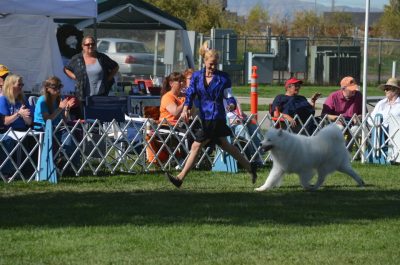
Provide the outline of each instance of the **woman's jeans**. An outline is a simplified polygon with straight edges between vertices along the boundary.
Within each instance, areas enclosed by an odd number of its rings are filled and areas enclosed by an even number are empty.
[[[0,134],[0,143],[1,141],[0,150],[0,166],[3,164],[7,157],[7,153],[3,150],[5,149],[9,154],[17,144],[17,141],[13,139],[9,136],[5,134]],[[10,159],[1,167],[1,172],[4,174],[8,175],[12,174],[15,170]]]

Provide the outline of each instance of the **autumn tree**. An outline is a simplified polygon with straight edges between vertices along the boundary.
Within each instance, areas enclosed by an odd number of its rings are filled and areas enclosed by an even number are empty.
[[[352,34],[352,31],[354,27],[354,23],[352,22],[352,18],[351,14],[340,12],[332,12],[334,13],[330,13],[328,17],[324,18],[325,19],[324,24],[325,32],[325,36],[348,36]]]
[[[290,31],[292,36],[317,36],[322,34],[324,29],[323,23],[322,22],[322,18],[319,16],[313,11],[299,11],[294,14],[294,18],[292,22]]]
[[[265,33],[268,25],[269,25],[269,16],[267,10],[264,9],[261,5],[262,4],[256,4],[249,12],[249,14],[244,24],[241,32],[238,32],[244,35],[261,35]]]
[[[197,9],[195,17],[191,18],[187,23],[188,28],[195,31],[205,33],[209,33],[211,28],[217,28],[221,27],[221,12],[222,12],[216,5],[210,4],[208,5],[202,5],[201,8]]]
[[[173,16],[177,17],[185,22],[188,30],[192,30],[203,33],[208,33],[212,27],[220,27],[221,23],[220,21],[224,18],[223,13],[220,6],[213,4],[205,4],[200,0],[148,0],[146,1],[156,6],[162,10]]]
[[[393,38],[400,38],[400,0],[390,0],[389,5],[385,5],[384,10],[384,12],[380,20],[379,25],[382,32],[384,34]]]
[[[286,16],[281,18],[277,17],[273,17],[271,23],[272,35],[281,35],[286,36],[289,34],[290,22],[289,18],[290,17]]]

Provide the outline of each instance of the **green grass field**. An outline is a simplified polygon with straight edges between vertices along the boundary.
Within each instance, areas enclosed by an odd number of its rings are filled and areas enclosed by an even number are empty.
[[[0,184],[0,231],[1,245],[0,264],[255,264],[398,264],[400,257],[400,182],[397,166],[362,165],[355,162],[354,166],[368,185],[364,188],[358,188],[353,180],[342,174],[337,173],[330,176],[324,186],[316,192],[303,192],[298,183],[298,177],[294,175],[287,176],[281,188],[266,193],[255,193],[248,174],[242,172],[237,174],[217,173],[206,171],[192,171],[180,190],[173,187],[160,172],[140,175],[65,177],[56,185],[45,183],[22,183]],[[263,183],[270,169],[266,167],[259,171],[258,186]]]

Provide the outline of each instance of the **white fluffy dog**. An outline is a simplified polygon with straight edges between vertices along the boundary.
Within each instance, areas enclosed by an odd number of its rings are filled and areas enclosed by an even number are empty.
[[[353,178],[360,186],[364,186],[364,182],[358,174],[352,169],[349,154],[345,146],[344,136],[342,135],[341,131],[336,125],[332,124],[324,128],[314,136],[308,137],[291,133],[273,128],[269,129],[262,144],[262,148],[266,151],[270,150],[273,163],[272,169],[265,183],[261,187],[254,189],[257,191],[264,191],[279,186],[285,173],[295,173],[299,175],[301,184],[303,188],[311,190],[316,190],[322,185],[327,175],[337,170],[347,174]],[[315,185],[311,185],[310,182],[315,173],[319,174]]]

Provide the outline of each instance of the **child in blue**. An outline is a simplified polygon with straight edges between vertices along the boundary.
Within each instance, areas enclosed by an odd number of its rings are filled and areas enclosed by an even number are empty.
[[[75,105],[76,103],[74,98],[68,99],[62,99],[60,93],[63,86],[60,79],[56,76],[52,76],[46,80],[43,84],[43,95],[38,98],[35,108],[34,121],[34,129],[39,130],[44,130],[45,124],[47,120],[51,120],[54,128],[59,124],[62,119],[67,120],[69,116],[69,112],[71,107]],[[66,150],[67,155],[71,155],[76,147],[73,142],[72,138],[67,130],[59,130],[57,134],[56,134],[61,143],[63,143]],[[77,155],[75,155],[73,161],[74,164],[78,164],[80,157]]]
[[[70,108],[75,104],[74,99],[61,99],[61,95],[60,92],[63,86],[59,78],[54,76],[44,81],[43,90],[43,95],[38,98],[35,108],[34,119],[34,128],[37,130],[44,130],[46,120],[51,119],[53,127],[57,126],[62,119],[67,119],[69,115]]]
[[[202,122],[202,128],[195,133],[196,138],[191,147],[190,154],[182,171],[175,177],[167,172],[168,179],[178,188],[182,185],[184,179],[192,167],[198,154],[202,147],[210,142],[214,142],[231,155],[246,169],[251,173],[253,183],[255,183],[257,177],[256,170],[257,165],[249,162],[240,152],[236,147],[229,143],[226,137],[232,135],[232,132],[226,123],[226,114],[223,101],[224,97],[228,104],[230,110],[236,109],[236,101],[232,95],[231,86],[231,82],[227,74],[221,71],[217,70],[218,61],[219,57],[217,51],[209,49],[203,46],[200,52],[204,59],[205,67],[202,69],[193,73],[189,87],[186,92],[186,98],[181,116],[186,122],[189,117],[188,111],[192,108],[194,97],[198,98],[200,105],[199,109]]]

